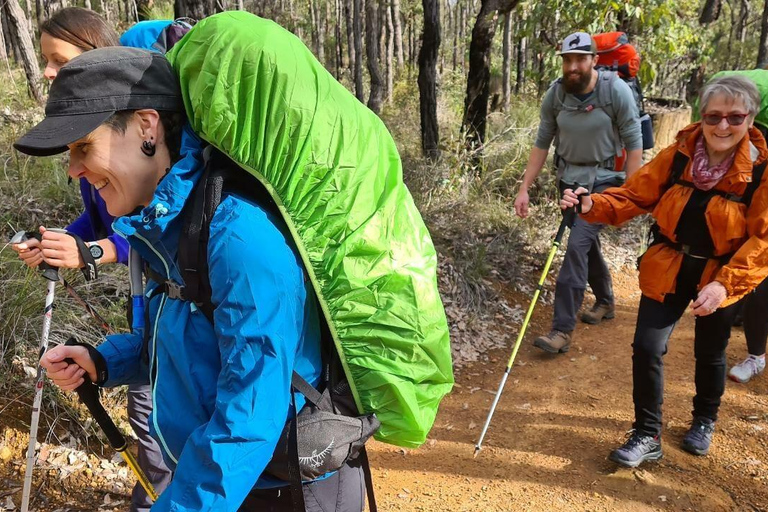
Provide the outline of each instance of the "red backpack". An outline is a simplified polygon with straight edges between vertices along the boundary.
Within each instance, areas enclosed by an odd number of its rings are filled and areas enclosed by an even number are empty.
[[[639,53],[634,46],[630,44],[628,36],[623,32],[610,32],[608,33],[597,34],[593,36],[597,46],[597,52],[599,56],[599,66],[608,68],[617,71],[622,79],[628,79],[635,78],[640,68],[641,58]]]
[[[644,150],[653,148],[654,144],[652,121],[649,115],[645,113],[642,90],[637,76],[641,63],[641,57],[636,48],[630,43],[627,34],[623,32],[610,32],[593,35],[597,48],[599,59],[597,67],[614,71],[627,83],[632,91],[640,116]],[[616,170],[623,168],[624,158],[618,158],[616,164]]]

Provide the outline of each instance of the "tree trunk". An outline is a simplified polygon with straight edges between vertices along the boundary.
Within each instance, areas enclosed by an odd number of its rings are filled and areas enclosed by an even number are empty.
[[[315,56],[319,59],[320,49],[320,28],[318,18],[319,18],[317,10],[317,0],[309,0],[309,8],[311,31],[311,38],[312,48]]]
[[[515,94],[519,94],[525,83],[526,53],[527,55],[527,38],[522,36],[517,46],[516,71],[516,75]]]
[[[502,47],[503,60],[502,81],[502,109],[505,113],[509,110],[511,86],[511,49],[512,45],[511,38],[511,12],[504,13],[503,21],[504,25]]]
[[[453,14],[452,18],[453,20],[451,33],[452,41],[452,70],[456,70],[458,62],[458,41],[459,13],[458,2],[452,7]]]
[[[21,62],[27,79],[28,87],[30,94],[37,102],[42,104],[44,101],[40,86],[40,73],[29,28],[29,24],[22,9],[17,0],[6,0],[4,7],[6,18],[9,24],[9,31],[20,53]]]
[[[379,44],[379,50],[380,64],[386,54],[386,15],[385,10],[388,9],[388,0],[378,0],[377,25],[377,40]]]
[[[362,26],[362,0],[352,0],[353,4],[353,27],[354,35],[355,57],[354,79],[355,85],[355,94],[360,101],[364,103],[363,74],[362,63],[363,59]]]
[[[354,36],[354,32],[353,9],[352,4],[355,0],[340,0],[344,2],[344,11],[347,39],[348,61],[348,65],[350,77],[355,77],[355,72],[356,58]]]
[[[335,48],[334,54],[335,62],[336,79],[340,81],[342,70],[344,67],[344,55],[342,29],[342,11],[341,0],[334,0],[335,18],[334,26]]]
[[[4,18],[2,14],[2,10],[0,7],[0,60],[5,61],[7,65],[9,54],[7,48],[6,40],[5,35],[5,27]]]
[[[703,7],[699,18],[699,22],[701,25],[710,23],[718,19],[721,11],[721,0],[706,0]]]
[[[138,21],[138,14],[136,4],[136,0],[125,0],[125,11],[126,15],[125,20],[130,23],[134,23]]]
[[[92,10],[91,0],[84,0],[84,7],[89,10]]]
[[[366,47],[367,65],[370,76],[370,91],[367,106],[374,112],[378,114],[380,112],[383,98],[383,82],[379,66],[379,49],[378,38],[379,28],[377,3],[373,0],[367,0],[366,5]]]
[[[466,22],[466,9],[465,5],[461,3],[461,0],[459,0],[458,6],[459,10],[459,21],[458,46],[459,58],[461,65],[462,76],[465,71],[465,46],[464,48],[466,30],[465,32]]]
[[[29,33],[33,41],[37,38],[36,32],[36,28],[33,22],[34,19],[32,9],[32,4],[29,0],[25,0],[24,5],[25,19],[27,23]]]
[[[439,129],[437,121],[437,85],[436,66],[441,41],[440,26],[440,7],[439,0],[422,0],[424,15],[424,25],[421,48],[419,54],[419,65],[418,84],[420,95],[420,110],[422,149],[425,155],[429,160],[434,161],[440,157],[439,142]]]
[[[386,80],[385,96],[386,102],[390,100],[393,94],[394,76],[394,67],[393,63],[394,57],[394,27],[392,15],[392,10],[390,7],[390,0],[381,0],[385,6],[386,34],[385,74]]]
[[[404,63],[403,38],[403,34],[401,20],[400,0],[392,0],[391,5],[391,13],[394,35],[394,51],[398,69],[402,67]]]
[[[221,11],[220,5],[217,4],[216,0],[174,0],[174,18],[185,17],[189,17],[196,20],[200,20],[206,17]]]
[[[467,144],[470,149],[480,148],[485,140],[486,123],[488,107],[491,51],[496,28],[496,20],[497,12],[501,5],[498,0],[483,0],[472,33],[469,55],[469,70],[467,80],[463,126]],[[508,0],[503,11],[511,10],[519,0]]]
[[[46,19],[44,14],[42,0],[35,0],[35,16],[36,22],[38,29],[42,24],[45,19]],[[27,0],[30,1],[32,0]]]
[[[768,67],[768,0],[765,0],[761,19],[760,40],[758,50],[757,62],[756,67],[761,69]]]

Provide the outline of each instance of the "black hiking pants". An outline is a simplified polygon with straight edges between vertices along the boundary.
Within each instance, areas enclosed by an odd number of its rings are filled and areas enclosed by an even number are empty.
[[[661,434],[663,393],[663,357],[666,353],[668,341],[676,323],[690,303],[698,295],[697,286],[707,261],[685,256],[678,276],[675,292],[666,296],[663,303],[641,296],[633,345],[633,395],[635,410],[634,428],[640,433],[655,436]],[[695,365],[695,383],[696,393],[693,400],[693,415],[716,420],[721,398],[725,388],[726,370],[726,358],[725,353],[736,308],[732,306],[719,309],[710,315],[696,318],[694,343]]]
[[[355,461],[349,463],[328,478],[304,484],[303,490],[306,512],[363,512],[366,494],[364,475],[359,456]],[[293,512],[293,504],[290,486],[270,489],[253,489],[240,508],[238,512]]]
[[[744,321],[743,325],[749,354],[759,356],[765,354],[768,337],[768,279],[765,279],[754,291],[746,296],[744,300]]]

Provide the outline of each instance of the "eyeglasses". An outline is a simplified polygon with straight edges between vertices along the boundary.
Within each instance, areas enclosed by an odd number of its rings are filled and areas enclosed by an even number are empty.
[[[731,114],[727,115],[711,114],[706,114],[702,116],[702,121],[708,125],[715,126],[721,123],[722,119],[726,119],[729,125],[733,126],[737,126],[742,125],[749,114]]]

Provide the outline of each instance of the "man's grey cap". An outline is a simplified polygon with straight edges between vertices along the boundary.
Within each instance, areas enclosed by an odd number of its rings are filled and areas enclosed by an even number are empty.
[[[584,32],[576,32],[566,37],[562,43],[561,48],[557,53],[557,55],[571,54],[597,54],[597,46],[591,35]]]
[[[125,47],[106,47],[85,52],[62,67],[52,83],[45,111],[45,119],[30,130],[13,145],[18,151],[35,156],[48,156],[67,151],[67,146],[93,131],[116,112],[127,110],[150,109],[161,111],[183,111],[183,103],[178,79],[171,65],[163,55],[145,50]]]

